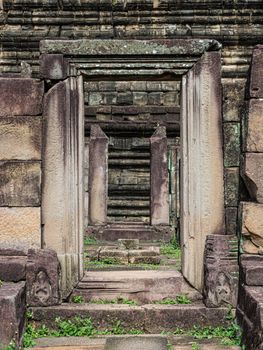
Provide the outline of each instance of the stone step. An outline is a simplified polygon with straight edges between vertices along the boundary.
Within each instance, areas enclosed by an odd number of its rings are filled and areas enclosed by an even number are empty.
[[[5,349],[10,342],[14,341],[17,347],[20,345],[21,338],[25,322],[26,302],[26,289],[25,282],[20,282],[16,283],[3,283],[0,287],[0,349]]]
[[[95,238],[100,241],[109,241],[107,242],[116,241],[119,239],[140,239],[140,241],[158,241],[169,242],[172,236],[172,228],[169,226],[157,226],[137,225],[118,224],[114,225],[111,225],[103,227],[89,226],[86,230],[86,236],[91,236]]]
[[[86,302],[98,300],[105,300],[109,301],[121,298],[129,299],[141,303],[150,303],[154,301],[158,301],[169,298],[170,299],[175,299],[178,294],[182,294],[184,293],[196,299],[200,294],[194,289],[187,285],[181,273],[174,270],[137,270],[129,271],[90,271],[85,273],[84,277],[73,292],[71,298],[77,295],[81,295]]]
[[[84,318],[90,318],[97,329],[102,330],[107,330],[116,329],[116,324],[126,330],[131,330],[142,331],[145,333],[157,334],[165,331],[172,332],[179,328],[190,329],[196,325],[201,327],[208,326],[214,327],[221,326],[225,326],[229,325],[229,309],[225,307],[213,308],[207,308],[203,303],[197,303],[189,305],[166,305],[148,304],[140,306],[134,306],[122,304],[82,304],[64,303],[60,305],[49,307],[34,307],[29,309],[32,311],[32,322],[37,325],[45,324],[47,326],[55,329],[57,324],[56,321],[57,318],[68,320],[73,320],[77,317]]]
[[[110,350],[166,350],[169,343],[173,350],[193,350],[193,344],[198,344],[198,350],[240,350],[240,346],[225,346],[221,345],[215,340],[198,340],[191,337],[183,336],[168,336],[157,334],[153,334],[151,335],[139,335],[101,336],[93,338],[83,337],[72,337],[50,338],[41,338],[36,340],[36,344],[33,349],[37,350]]]

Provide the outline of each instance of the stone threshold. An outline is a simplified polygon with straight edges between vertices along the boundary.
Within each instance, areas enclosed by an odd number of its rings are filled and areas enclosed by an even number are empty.
[[[188,305],[166,305],[148,304],[140,306],[135,306],[116,304],[112,305],[82,304],[63,303],[62,305],[49,307],[34,307],[30,309],[32,312],[32,322],[37,325],[44,324],[49,327],[56,327],[55,319],[59,317],[62,319],[73,319],[76,317],[91,318],[95,327],[102,330],[109,329],[119,322],[124,329],[132,329],[141,330],[146,333],[160,333],[164,331],[171,332],[178,328],[189,329],[196,325],[202,327],[209,326],[213,327],[222,326],[227,326],[231,323],[228,318],[229,314],[229,309],[225,307],[213,308],[207,308],[203,303],[199,303]]]

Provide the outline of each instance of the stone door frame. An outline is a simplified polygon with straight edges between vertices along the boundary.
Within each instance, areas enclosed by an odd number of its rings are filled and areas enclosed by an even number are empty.
[[[183,79],[183,89],[189,85],[189,92],[185,90],[182,102],[184,106],[182,113],[186,122],[182,124],[182,133],[185,137],[181,155],[183,166],[182,181],[194,184],[194,173],[201,177],[196,183],[195,189],[190,186],[188,196],[181,196],[181,203],[182,213],[189,223],[200,223],[196,225],[186,225],[186,220],[181,220],[181,230],[183,238],[183,273],[192,285],[201,290],[203,286],[203,254],[206,235],[224,233],[223,162],[221,130],[221,104],[220,45],[217,41],[192,39],[186,40],[177,39],[165,40],[44,40],[40,42],[40,67],[42,78],[56,82],[55,86],[69,81],[80,80],[82,75],[86,78],[107,77],[124,78],[132,75],[134,79],[144,77],[180,79],[187,74]],[[72,254],[79,257],[79,261],[70,258],[70,263],[62,259],[62,288],[65,296],[82,275],[82,247],[79,243]],[[70,237],[70,230],[64,227],[64,232],[54,231],[47,234],[44,226],[42,236],[44,246],[56,250],[60,258],[57,241],[61,242],[61,237]],[[73,149],[79,150],[76,153],[80,179],[83,166],[83,158],[80,151],[82,143],[78,139],[84,131],[72,129],[71,133],[79,136],[73,138]],[[69,116],[77,117],[76,109],[72,108],[77,102],[82,104],[82,119],[84,102],[80,90],[69,89],[72,99]],[[42,209],[42,217],[46,219],[44,225],[51,220],[50,214],[47,210],[52,193],[44,186],[43,192],[44,202]],[[52,182],[52,172],[45,171],[45,152],[43,172],[44,183]],[[58,93],[57,99],[54,103],[54,113],[59,113],[56,108],[64,97]],[[207,138],[210,130],[214,132],[217,142],[213,147],[213,140]],[[195,159],[199,151],[195,147],[197,137],[201,153],[198,164]],[[216,190],[219,194],[214,201],[210,200],[215,194],[212,182],[219,186]],[[210,206],[203,206],[199,211],[200,195]],[[78,202],[83,202],[80,183],[77,192]],[[63,256],[68,256],[71,248],[64,244]],[[79,242],[83,233],[79,224],[77,236]],[[45,145],[50,144],[48,133],[44,133]],[[59,131],[63,126],[63,119],[55,126]],[[214,159],[212,171],[209,171],[209,160]],[[204,230],[204,226],[210,219],[215,221]],[[196,246],[200,252],[191,258]],[[208,177],[207,181],[203,181],[202,170]],[[197,186],[203,186],[202,191],[196,191]],[[46,236],[53,237],[47,244]],[[193,167],[197,167],[197,171],[192,174]],[[190,200],[194,205],[194,211],[191,207]],[[196,104],[198,100],[198,108],[193,109]],[[55,200],[52,207],[56,209]],[[193,278],[192,270],[196,271]],[[199,115],[196,121],[194,115]],[[199,129],[197,120],[201,123]],[[203,127],[208,122],[208,128]],[[193,137],[190,143],[188,137]],[[59,220],[63,220],[62,214]],[[193,130],[198,130],[198,134]]]

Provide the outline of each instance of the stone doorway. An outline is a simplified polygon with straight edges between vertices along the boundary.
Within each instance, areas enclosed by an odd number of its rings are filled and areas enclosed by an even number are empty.
[[[98,77],[110,80],[114,77],[119,80],[133,75],[140,80],[147,78],[161,80],[175,80],[184,75],[182,86],[181,113],[181,135],[182,139],[181,164],[181,229],[183,260],[183,275],[193,286],[201,291],[203,286],[203,258],[206,235],[224,233],[223,176],[221,133],[221,121],[220,110],[221,106],[220,81],[220,56],[218,43],[207,40],[191,40],[187,41],[173,40],[167,42],[155,41],[125,41],[119,40],[113,41],[101,40],[59,41],[46,40],[41,43],[41,48],[43,63],[49,70],[48,74],[52,74],[52,62],[58,59],[61,67],[61,77],[82,75],[85,81],[99,81]],[[75,249],[80,258],[80,263],[76,264],[73,259],[70,265],[62,260],[64,285],[73,286],[76,280],[68,271],[78,271],[78,276],[81,276],[81,244]],[[106,234],[116,238],[124,231],[107,229],[102,232],[94,224],[89,234],[96,235]],[[101,142],[94,146],[101,152],[108,142],[105,136],[109,132],[102,127],[97,137]],[[107,205],[104,201],[98,201],[94,211],[96,221],[96,215],[103,213],[105,220],[98,223],[107,224],[107,216],[105,212]],[[57,238],[47,241],[50,234],[45,227],[43,233],[43,241],[47,247],[57,250]],[[165,232],[163,223],[155,226],[159,229],[151,231],[151,237],[170,236],[169,228]],[[106,170],[101,177],[102,181],[97,184],[97,191],[102,195],[109,182],[104,180],[108,175]],[[50,194],[47,189],[43,195],[47,201],[43,207],[43,215],[48,219],[47,207],[55,209],[55,200],[50,207],[48,200]],[[50,177],[44,166],[44,175],[46,183]],[[142,229],[140,236],[149,233]],[[107,112],[95,111],[101,116]],[[95,158],[103,162],[108,158]],[[84,194],[84,190],[79,195],[80,201]],[[164,138],[157,133],[154,137]],[[65,256],[69,248],[65,246]],[[123,121],[119,120],[117,124],[121,125]],[[146,127],[150,123],[143,121]],[[89,202],[92,195],[89,190]],[[82,233],[80,229],[78,241]],[[59,72],[56,65],[55,73]],[[64,186],[63,191],[69,192]],[[93,179],[98,179],[95,173]],[[86,119],[85,124],[91,123]],[[112,114],[113,108],[108,114]],[[60,128],[59,123],[56,127]]]

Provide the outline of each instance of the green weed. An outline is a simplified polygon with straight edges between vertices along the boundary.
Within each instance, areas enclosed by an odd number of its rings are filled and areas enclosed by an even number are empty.
[[[237,345],[241,346],[241,332],[239,327],[236,322],[232,322],[228,327],[221,327],[223,326],[215,327],[202,327],[194,326],[192,329],[188,330],[181,329],[179,328],[175,330],[174,334],[177,335],[188,335],[193,337],[196,339],[209,339],[216,338],[220,339],[221,344],[228,346]]]
[[[85,237],[84,240],[84,245],[96,245],[98,242],[96,238],[92,236],[87,236],[89,237]]]
[[[117,299],[109,300],[95,300],[90,302],[90,303],[95,304],[123,304],[132,306],[136,306],[138,305],[136,301],[125,298],[115,298]]]
[[[192,303],[190,299],[189,299],[187,295],[183,294],[178,294],[175,299],[168,298],[163,300],[157,301],[156,300],[155,304],[172,305],[185,304],[190,304]]]
[[[38,328],[32,324],[28,324],[25,332],[23,338],[23,347],[26,348],[31,347],[35,345],[35,339],[42,337],[56,337],[79,336],[85,336],[89,337],[99,335],[110,335],[133,334],[140,334],[144,333],[140,330],[136,329],[127,330],[122,326],[120,321],[115,322],[110,329],[102,330],[97,330],[94,326],[92,320],[89,318],[76,317],[71,320],[66,320],[59,318],[55,319],[56,326],[54,331],[50,329],[44,325]],[[14,350],[10,348],[9,350]]]
[[[71,300],[72,300],[73,303],[80,304],[84,303],[84,299],[83,296],[79,295],[74,295],[76,296],[73,296]]]

